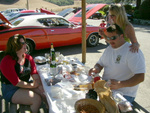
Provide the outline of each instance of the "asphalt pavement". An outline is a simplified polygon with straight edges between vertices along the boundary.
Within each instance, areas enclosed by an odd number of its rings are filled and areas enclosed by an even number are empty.
[[[135,30],[136,36],[140,44],[140,48],[142,51],[145,57],[146,65],[146,70],[144,83],[143,81],[139,86],[138,92],[134,103],[134,111],[131,113],[150,113],[150,87],[149,89],[150,83],[150,59],[149,61],[150,55],[150,26],[142,25],[133,25]],[[86,50],[86,61],[85,65],[91,68],[92,68],[99,59],[103,53],[105,49],[108,45],[106,44],[104,39],[102,40],[100,40],[98,46],[94,47],[87,47]],[[69,57],[75,57],[82,61],[82,45],[78,44],[80,45],[75,45],[60,47],[55,48],[56,51],[60,51],[61,53],[62,54]],[[44,53],[51,51],[48,49],[43,49],[45,50],[40,50],[33,53],[33,57],[39,55],[43,55],[44,57]],[[87,23],[95,26],[101,22],[101,20],[96,20],[98,19],[92,20],[94,19],[89,19],[88,18]],[[99,73],[102,74],[102,73],[103,72]]]
[[[142,25],[133,25],[135,30],[136,36],[140,44],[140,48],[142,51],[145,57],[146,65],[146,70],[144,83],[143,81],[139,86],[138,92],[135,100],[134,107],[134,112],[131,113],[150,113],[150,87],[149,89],[150,83],[150,59],[149,61],[150,55],[150,26]],[[100,40],[98,46],[94,47],[87,47],[86,50],[86,61],[85,65],[91,68],[92,68],[99,59],[103,53],[105,49],[108,45],[106,44],[104,39],[102,40]],[[82,61],[82,46],[80,43],[79,45],[75,45],[60,47],[55,48],[56,51],[60,51],[61,53],[62,54],[69,57],[75,57]],[[44,53],[51,51],[48,49],[43,49],[45,50],[41,50],[35,51],[32,55],[33,57],[41,55],[44,56]],[[88,18],[87,23],[92,25],[97,26],[99,25],[101,21],[96,19],[89,19]],[[102,74],[101,72],[100,74]]]

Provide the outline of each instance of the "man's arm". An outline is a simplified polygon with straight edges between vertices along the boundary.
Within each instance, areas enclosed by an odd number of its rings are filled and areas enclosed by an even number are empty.
[[[110,88],[113,89],[117,89],[125,87],[131,87],[136,85],[144,81],[144,73],[139,73],[141,74],[135,74],[134,76],[127,80],[123,81],[121,81],[111,80]]]
[[[92,72],[96,73],[100,73],[103,68],[100,64],[96,63],[94,67],[95,68],[90,69],[89,72],[90,77]]]

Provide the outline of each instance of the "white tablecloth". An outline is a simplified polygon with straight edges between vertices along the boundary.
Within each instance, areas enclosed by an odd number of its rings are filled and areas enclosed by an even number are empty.
[[[49,105],[49,113],[75,113],[74,105],[77,100],[85,98],[86,92],[88,91],[79,91],[73,90],[73,89],[69,82],[67,80],[66,82],[66,86],[63,86],[65,81],[59,83],[55,85],[49,86],[47,84],[45,80],[45,79],[49,78],[50,80],[51,76],[48,76],[48,74],[49,64],[45,64],[43,65],[37,65],[37,69],[39,74],[41,78],[42,83],[44,88],[46,97]],[[58,89],[58,93],[57,91]]]

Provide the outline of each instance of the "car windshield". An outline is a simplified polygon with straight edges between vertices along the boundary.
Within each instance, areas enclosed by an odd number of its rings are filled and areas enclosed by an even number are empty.
[[[42,24],[46,26],[68,26],[71,24],[69,22],[62,18],[47,18],[45,19],[38,19],[38,21]]]
[[[4,23],[0,18],[0,24]]]
[[[91,6],[86,8],[86,13],[96,6],[97,5],[93,5]],[[75,16],[76,17],[82,17],[82,11]]]
[[[24,19],[23,18],[19,18],[17,19],[11,23],[13,26],[16,26],[21,23]]]

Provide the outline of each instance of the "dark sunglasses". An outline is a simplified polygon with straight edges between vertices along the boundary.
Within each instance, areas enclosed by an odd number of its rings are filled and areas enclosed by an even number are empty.
[[[109,40],[116,40],[118,36],[114,36],[110,37],[106,37],[108,41]]]
[[[27,43],[25,42],[19,42],[23,45]]]
[[[116,16],[114,15],[108,15],[112,18]]]

